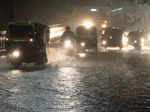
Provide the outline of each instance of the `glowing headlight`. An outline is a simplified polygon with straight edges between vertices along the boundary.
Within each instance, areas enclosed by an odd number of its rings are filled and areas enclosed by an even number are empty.
[[[33,42],[34,41],[32,37],[31,39],[30,37],[29,42]]]
[[[86,57],[86,53],[79,53],[79,55],[78,53],[79,57],[83,58]]]
[[[7,41],[10,39],[6,38],[4,39]]]
[[[103,40],[105,41],[102,41],[102,44],[105,45],[107,44],[107,41]]]
[[[123,36],[122,41],[123,45],[127,45],[128,43],[128,38]]]
[[[107,27],[107,24],[101,24],[103,25],[100,27],[105,28]]]
[[[134,40],[134,43],[137,43],[137,40]]]
[[[83,21],[85,22],[81,25],[85,26],[85,28],[90,29],[93,25],[94,24],[90,21]]]
[[[12,56],[16,58],[20,56],[20,51],[16,50],[12,53]]]
[[[85,42],[81,42],[80,45],[83,47],[85,47]]]
[[[72,46],[71,40],[67,40],[64,42],[64,46],[67,47],[67,48]]]

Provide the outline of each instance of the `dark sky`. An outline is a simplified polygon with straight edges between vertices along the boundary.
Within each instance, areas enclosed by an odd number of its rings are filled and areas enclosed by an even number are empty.
[[[107,6],[111,5],[110,4],[109,0],[16,0],[16,8],[15,15],[18,21],[19,20],[25,20],[30,19],[34,21],[39,21],[44,23],[45,24],[52,24],[59,23],[63,21],[63,19],[67,19],[64,17],[70,16],[71,15],[74,8],[94,7]],[[80,13],[80,12],[81,11],[77,12]],[[69,20],[65,20],[67,21]]]
[[[69,24],[73,23],[76,24],[75,21],[79,21],[79,19],[88,17],[87,15],[89,14],[89,9],[87,8],[95,8],[106,7],[111,9],[118,8],[122,6],[123,2],[127,1],[131,1],[131,0],[1,0],[4,1],[0,3],[0,13],[1,15],[0,22],[6,22],[11,19],[12,19],[13,15],[17,21],[21,21],[30,20],[36,22],[41,22],[41,23],[50,25],[51,24]],[[100,15],[90,15],[89,17],[95,17]],[[98,11],[101,12],[102,12],[102,10]],[[13,3],[12,1],[13,1],[15,2]]]
[[[13,15],[13,11],[12,6],[13,2],[12,1],[14,0],[1,0],[0,7],[0,24],[4,24],[8,22],[8,20],[10,20],[11,19]]]

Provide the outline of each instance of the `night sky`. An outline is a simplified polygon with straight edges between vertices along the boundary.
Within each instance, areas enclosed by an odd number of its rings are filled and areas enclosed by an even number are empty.
[[[17,20],[27,20],[29,19],[33,21],[37,21],[41,22],[45,24],[56,24],[61,23],[68,24],[63,22],[70,21],[70,19],[75,19],[70,17],[75,9],[82,8],[82,10],[87,7],[94,7],[105,6],[109,6],[110,4],[109,0],[96,0],[93,2],[94,0],[16,0],[16,7],[15,16]],[[77,11],[77,13],[81,13],[83,11]],[[82,14],[80,15],[85,15],[83,14]]]
[[[30,20],[36,22],[38,22],[49,25],[56,24],[73,24],[71,23],[78,24],[82,19],[87,18],[92,18],[94,22],[95,21],[97,20],[99,23],[99,20],[105,18],[100,14],[104,11],[100,10],[97,14],[98,15],[90,14],[89,13],[89,9],[92,8],[109,8],[109,10],[116,8],[121,7],[124,1],[132,1],[130,0],[3,0],[3,1],[0,5],[0,12],[1,16],[0,21],[1,23],[5,23],[9,20],[23,21]],[[98,16],[100,17],[101,15],[101,18],[98,18]]]
[[[12,1],[14,0],[1,0],[0,7],[0,24],[5,24],[10,20],[12,19],[13,15],[13,10],[12,6],[13,2]]]

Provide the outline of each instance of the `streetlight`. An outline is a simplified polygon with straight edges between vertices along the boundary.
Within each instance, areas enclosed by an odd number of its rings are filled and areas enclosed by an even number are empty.
[[[114,9],[110,12],[115,12],[123,10],[123,8],[116,8],[118,9]]]
[[[82,25],[86,27],[88,29],[92,27],[93,25],[94,24],[90,21],[84,21]]]
[[[95,8],[91,8],[90,11],[93,12],[97,12],[97,9]]]

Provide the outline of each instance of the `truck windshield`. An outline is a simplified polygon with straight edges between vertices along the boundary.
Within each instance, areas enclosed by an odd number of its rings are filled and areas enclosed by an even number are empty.
[[[9,35],[9,37],[14,38],[26,38],[30,35],[32,35],[33,29],[34,28],[30,25],[10,25],[8,28],[9,33],[8,31]]]

